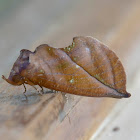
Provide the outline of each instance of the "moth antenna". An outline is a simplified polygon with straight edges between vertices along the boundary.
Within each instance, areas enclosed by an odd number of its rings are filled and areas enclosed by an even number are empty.
[[[26,87],[24,83],[23,84],[25,91],[23,93],[26,99],[27,101],[28,99],[26,94],[25,94],[27,90],[26,91]]]

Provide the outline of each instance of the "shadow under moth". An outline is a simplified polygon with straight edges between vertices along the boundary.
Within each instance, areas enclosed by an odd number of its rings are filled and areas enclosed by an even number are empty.
[[[10,84],[17,86],[24,85],[25,89],[25,94],[26,90],[25,84],[29,84],[35,88],[35,85],[39,85],[43,91],[43,87],[54,90],[72,94],[86,96],[97,97],[101,97],[126,98],[131,96],[126,90],[126,75],[123,67],[119,59],[114,52],[110,50],[107,46],[103,44],[98,40],[91,37],[84,37],[74,37],[73,40],[72,45],[64,48],[53,48],[46,44],[41,45],[36,48],[34,52],[28,50],[22,49],[18,58],[14,64],[8,79],[3,76],[1,77],[5,80]]]

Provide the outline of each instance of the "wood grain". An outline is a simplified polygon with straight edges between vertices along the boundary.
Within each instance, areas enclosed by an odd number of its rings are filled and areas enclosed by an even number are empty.
[[[60,93],[54,95],[50,93],[42,96],[37,95],[36,91],[30,87],[28,87],[28,102],[26,102],[24,96],[22,95],[23,87],[14,87],[7,84],[6,82],[2,81],[0,85],[0,137],[6,140],[26,139],[35,140],[41,139],[56,140],[84,140],[88,140],[95,133],[97,129],[113,108],[113,107],[118,100],[114,99],[100,98],[93,98],[70,95],[66,95],[68,99]],[[44,35],[40,36],[40,40],[38,42],[34,43],[33,48],[39,43],[47,37],[50,41],[51,45],[56,46],[52,43],[55,39],[59,46],[65,45],[70,44],[71,40],[70,39],[77,34],[85,35],[91,35],[103,41],[117,53],[126,68],[126,71],[128,71],[128,80],[130,81],[135,72],[131,67],[132,66],[128,63],[133,57],[126,57],[130,54],[133,56],[131,50],[135,49],[132,45],[140,34],[139,28],[140,20],[138,17],[140,13],[139,7],[140,3],[135,1],[114,1],[108,1],[104,6],[100,3],[96,1],[94,6],[100,8],[102,12],[94,13],[92,18],[86,14],[82,16],[86,18],[86,21],[81,18],[74,23],[69,22],[82,14],[80,12],[76,12],[76,16],[72,16],[76,9],[69,13],[69,17],[65,18],[66,21],[64,25],[60,24],[48,37],[44,28]],[[101,21],[104,22],[104,27],[100,28],[101,26]],[[91,8],[89,8],[91,14],[93,12]],[[89,26],[84,26],[87,25],[87,21],[89,21]],[[93,6],[90,6],[92,2],[89,2],[89,7]],[[134,61],[138,63],[138,59]],[[109,2],[111,2],[111,6],[110,7]],[[95,17],[96,21],[92,19]],[[85,5],[85,2],[81,7]],[[117,4],[118,8],[115,8]],[[83,22],[81,25],[81,20]],[[66,39],[66,44],[64,42]]]

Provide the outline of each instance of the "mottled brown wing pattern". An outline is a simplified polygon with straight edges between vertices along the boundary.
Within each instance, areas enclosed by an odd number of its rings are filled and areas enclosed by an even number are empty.
[[[110,50],[103,44],[97,40],[91,37],[74,37],[72,45],[65,48],[60,49],[51,47],[45,44],[38,47],[36,49],[33,53],[27,50],[23,50],[20,56],[16,62],[19,66],[21,70],[17,72],[13,66],[12,72],[9,77],[13,77],[9,79],[4,78],[7,82],[11,84],[16,85],[16,83],[13,84],[13,79],[15,79],[15,72],[20,78],[16,81],[18,85],[24,84],[34,85],[38,85],[41,87],[45,87],[51,89],[73,94],[78,95],[100,97],[112,97],[117,98],[128,97],[131,95],[126,92],[126,76],[122,65],[115,53]],[[22,69],[20,63],[21,59],[24,66]],[[26,56],[23,60],[23,54],[26,54]]]
[[[66,51],[67,53],[72,59],[75,62],[80,66],[86,70],[89,74],[97,79],[101,82],[110,87],[115,89],[119,92],[126,93],[126,75],[124,71],[124,69],[119,59],[113,51],[112,51],[106,46],[96,39],[95,39],[91,37],[76,37],[78,38],[74,38],[73,43],[75,46],[73,47],[69,46],[71,47],[71,51]],[[66,50],[68,49],[63,49]]]

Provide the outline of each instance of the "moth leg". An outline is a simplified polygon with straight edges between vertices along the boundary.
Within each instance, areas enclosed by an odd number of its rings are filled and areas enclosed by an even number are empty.
[[[31,85],[41,96],[42,94],[34,85]]]
[[[27,90],[26,91],[26,87],[24,83],[23,84],[25,91],[23,93],[27,101],[27,97],[26,94],[25,94]]]
[[[43,87],[39,85],[40,89],[41,87],[41,92],[44,93],[44,91]]]
[[[43,94],[35,87],[33,82],[28,79],[28,82],[27,83],[31,86],[41,95]]]
[[[58,93],[60,91],[53,90],[51,89],[47,92],[54,93]]]
[[[53,91],[51,88],[49,92],[54,93],[54,89]]]

